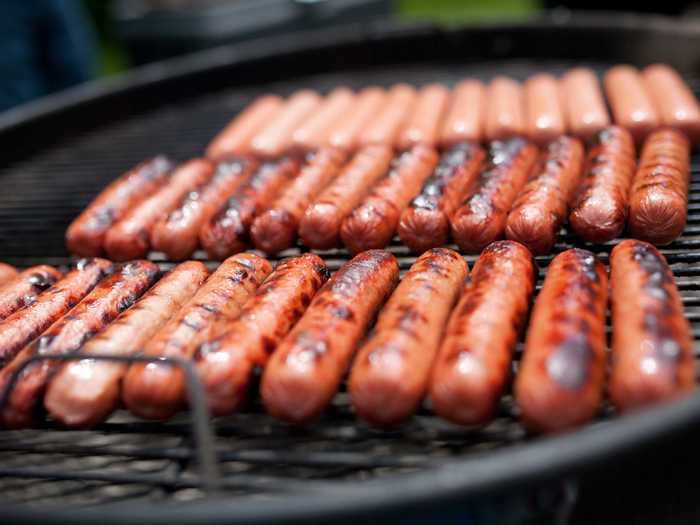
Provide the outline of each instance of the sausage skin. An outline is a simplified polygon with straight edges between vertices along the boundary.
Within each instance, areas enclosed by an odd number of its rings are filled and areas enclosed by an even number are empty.
[[[206,152],[206,157],[217,161],[232,156],[247,155],[251,153],[251,142],[254,136],[279,112],[283,105],[283,101],[279,96],[271,95],[266,95],[258,98],[234,118],[212,141],[208,146]]]
[[[525,123],[526,135],[534,142],[542,146],[557,138],[565,133],[564,113],[561,101],[559,83],[553,75],[541,73],[531,76],[524,85],[525,113],[526,111]]]
[[[163,188],[131,210],[125,217],[109,229],[105,238],[105,249],[112,260],[123,261],[145,257],[149,250],[151,233],[155,224],[177,206],[187,194],[210,179],[214,171],[214,165],[205,159],[193,159],[177,168],[173,173],[168,184]]]
[[[642,142],[648,134],[657,128],[660,123],[659,116],[647,91],[639,71],[634,67],[627,65],[618,65],[608,70],[604,78],[604,86],[611,108],[615,124],[628,130],[633,136],[638,144]]]
[[[338,87],[328,94],[317,110],[294,131],[292,139],[292,150],[307,154],[322,147],[328,142],[329,135],[335,123],[344,119],[353,106],[355,95],[348,87]]]
[[[662,254],[651,245],[643,241],[626,240],[619,243],[611,252],[611,263],[612,361],[609,389],[612,402],[619,411],[626,412],[686,395],[694,389],[695,366],[693,352],[693,341],[690,326],[684,314],[682,301],[671,270]]]
[[[627,217],[629,194],[635,172],[635,152],[633,138],[627,130],[615,126],[607,128],[596,134],[594,143],[588,150],[584,174],[577,192],[572,202],[569,220],[572,229],[577,236],[589,242],[600,243],[609,241],[619,236],[624,229]]]
[[[134,261],[124,265],[116,272],[102,281],[81,301],[67,314],[55,323],[36,340],[21,351],[0,373],[0,392],[8,388],[11,375],[28,359],[37,355],[62,355],[77,351],[87,340],[106,326],[122,312],[131,306],[145,290],[149,288],[158,275],[158,265],[148,261]],[[46,360],[29,364],[23,371],[11,390],[5,404],[0,410],[0,422],[4,427],[15,428],[26,427],[32,423],[36,406],[40,402],[50,378],[61,365],[56,361]]]
[[[670,128],[656,131],[649,135],[643,147],[639,164],[633,183],[629,201],[629,214],[628,227],[632,237],[650,242],[657,245],[669,244],[682,234],[687,219],[688,197],[690,178],[690,143],[687,137],[680,132]]]
[[[286,185],[290,183],[299,170],[299,162],[291,158],[285,158],[280,160],[264,162],[245,184],[239,187],[236,191],[202,227],[199,236],[200,243],[209,256],[218,260],[222,260],[231,255],[245,250],[249,246],[250,227],[254,219],[255,215],[265,210],[273,201]]]
[[[257,165],[257,161],[249,157],[229,158],[218,163],[212,178],[186,194],[177,207],[156,223],[151,234],[151,244],[153,249],[164,252],[172,260],[182,260],[191,256],[199,244],[199,233],[202,227],[221,207],[242,184],[249,180]]]
[[[693,92],[678,73],[668,65],[659,64],[649,66],[643,70],[642,75],[644,84],[658,113],[663,125],[672,127],[684,133],[695,143],[700,137],[700,108]]]
[[[596,134],[611,124],[597,76],[593,71],[587,68],[574,68],[566,73],[561,80],[562,96],[567,125],[569,133],[585,141],[589,140]]]
[[[443,115],[447,106],[450,92],[443,86],[438,84],[431,84],[421,89],[418,93],[413,112],[404,125],[399,135],[397,145],[400,150],[406,150],[416,145],[422,144],[436,148]]]
[[[430,146],[418,145],[398,157],[385,177],[377,183],[370,193],[363,201],[342,223],[340,233],[344,245],[354,254],[371,249],[380,249],[388,245],[396,231],[402,212],[408,205],[413,197],[420,192],[424,182],[431,174],[438,160],[437,152]]]
[[[81,259],[76,265],[75,269],[69,272],[51,287],[39,296],[35,302],[9,316],[0,323],[0,368],[12,359],[22,349],[58,320],[78,303],[106,275],[112,272],[113,266],[111,262],[103,259]]]
[[[165,324],[142,350],[145,355],[156,357],[177,357],[188,361],[192,360],[198,347],[203,343],[223,334],[240,313],[244,304],[272,270],[270,263],[260,257],[250,253],[236,254],[224,261],[180,311]],[[125,404],[132,413],[143,418],[164,420],[175,414],[186,401],[185,375],[182,369],[164,364],[148,363],[135,363],[129,369],[124,379],[122,397]]]
[[[535,303],[527,335],[524,353],[515,383],[515,395],[524,422],[529,429],[539,432],[552,432],[570,429],[590,420],[597,413],[603,396],[606,362],[605,318],[607,303],[607,275],[605,267],[591,252],[579,249],[572,249],[561,253],[550,262],[543,287]]]
[[[478,146],[470,143],[461,143],[453,146],[443,153],[437,166],[430,177],[426,180],[420,194],[415,197],[403,212],[398,227],[398,234],[402,242],[414,252],[421,253],[431,248],[442,246],[448,243],[450,228],[449,221],[476,177],[485,156],[484,150]]]
[[[435,248],[426,252],[412,265],[382,310],[369,338],[359,351],[352,367],[349,382],[349,391],[355,411],[363,418],[375,425],[386,426],[398,424],[410,417],[415,411],[427,389],[431,370],[449,315],[462,290],[468,270],[466,262],[457,252],[443,248]]]
[[[561,228],[566,221],[568,213],[568,204],[573,193],[576,189],[582,174],[584,158],[584,147],[578,139],[563,136],[551,142],[546,148],[542,167],[537,174],[528,181],[521,191],[508,216],[505,232],[507,238],[522,243],[535,255],[543,255],[551,251]]]
[[[261,389],[262,399],[269,413],[276,417],[295,423],[304,423],[317,417],[330,402],[337,390],[343,375],[349,365],[356,347],[377,311],[393,289],[398,279],[399,269],[396,258],[388,252],[380,250],[371,250],[356,256],[340,268],[316,295],[300,320],[271,356],[263,375]]]
[[[444,149],[465,142],[471,142],[478,143],[483,139],[485,123],[486,98],[485,89],[483,83],[477,80],[465,80],[456,85],[453,91],[451,101],[443,122],[440,134],[440,144]]]
[[[4,263],[0,263],[0,288],[6,284],[14,279],[19,273],[17,269],[13,266],[9,264]]]
[[[358,140],[361,146],[376,144],[395,147],[402,127],[412,113],[416,103],[417,93],[414,87],[406,84],[396,84],[388,92],[381,111],[367,124],[361,132]]]
[[[478,258],[460,300],[451,315],[431,376],[430,393],[434,410],[439,416],[458,424],[469,425],[486,423],[495,415],[499,400],[508,380],[515,347],[526,320],[538,270],[531,254],[524,246],[512,241],[498,241],[489,245]]]
[[[358,139],[363,129],[380,110],[386,98],[386,91],[377,87],[368,87],[359,92],[355,98],[351,112],[335,122],[327,134],[325,146],[338,148],[350,153],[354,153],[359,144]]]
[[[392,160],[392,148],[387,145],[373,145],[361,148],[344,168],[338,176],[318,197],[312,205],[307,208],[299,224],[299,236],[306,246],[316,249],[330,249],[338,246],[340,242],[340,230],[342,222],[363,199],[369,192],[373,184],[383,176],[389,168]]]
[[[27,269],[18,275],[11,281],[0,288],[0,320],[5,319],[15,312],[35,302],[39,294],[54,284],[60,278],[61,273],[53,267],[46,265],[40,265]]]
[[[293,246],[296,240],[299,225],[305,211],[310,204],[338,173],[344,163],[346,156],[343,150],[332,148],[324,148],[309,157],[305,166],[301,169],[299,174],[266,211],[256,217],[251,226],[251,238],[256,248],[270,254],[275,254]]]
[[[490,243],[503,237],[508,215],[514,201],[536,165],[538,157],[538,150],[534,145],[523,139],[516,138],[505,142],[495,142],[491,144],[487,161],[457,210],[450,221],[452,236],[462,251],[468,253],[478,253]]]
[[[101,255],[104,251],[104,240],[109,229],[132,209],[159,190],[170,179],[170,173],[174,167],[171,161],[164,156],[160,155],[141,163],[119,177],[108,185],[69,226],[66,232],[65,241],[69,252],[85,257]]]
[[[264,367],[273,352],[308,307],[313,297],[331,275],[322,259],[316,255],[307,253],[299,257],[286,260],[279,264],[244,307],[239,318],[232,324],[226,334],[201,346],[195,355],[199,376],[207,391],[210,410],[216,416],[229,414],[239,409],[246,399],[253,377],[253,371],[256,366]]]
[[[188,261],[177,266],[167,274],[129,309],[124,312],[104,330],[87,342],[80,350],[83,355],[132,355],[141,350],[162,326],[181,309],[203,283],[210,273],[202,262]],[[50,382],[44,400],[45,407],[54,419],[69,427],[88,428],[105,421],[117,407],[120,399],[121,382],[128,368],[128,364],[88,359],[71,361],[63,365]]]
[[[486,137],[490,140],[502,140],[525,135],[525,121],[523,95],[522,88],[518,82],[506,77],[499,76],[493,79],[487,89],[486,97],[487,103],[485,126]]]

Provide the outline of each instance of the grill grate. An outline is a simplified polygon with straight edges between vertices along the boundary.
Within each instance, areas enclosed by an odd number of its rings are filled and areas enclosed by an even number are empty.
[[[167,105],[82,135],[67,137],[35,156],[0,168],[0,180],[9,191],[0,194],[0,259],[21,266],[42,263],[67,266],[71,261],[63,246],[63,232],[70,221],[109,180],[142,159],[161,151],[181,160],[195,156],[232,115],[263,90],[288,93],[302,86],[313,86],[325,91],[338,84],[358,87],[374,83],[387,85],[399,79],[419,85],[437,80],[450,84],[468,75],[487,79],[500,72],[522,79],[534,71],[563,72],[570,63],[517,60],[454,66],[449,64],[354,71],[310,77],[292,82],[279,82],[252,89],[239,89],[204,95],[182,103]],[[510,395],[503,397],[497,419],[483,429],[461,429],[433,417],[427,406],[407,424],[392,431],[377,431],[358,421],[350,409],[346,393],[340,392],[323,418],[309,427],[294,428],[265,416],[257,399],[242,414],[214,420],[211,427],[216,437],[216,460],[221,476],[220,491],[237,500],[268,500],[291,494],[342,490],[345,483],[427,470],[453,460],[519,444],[531,439],[521,427]],[[120,410],[107,422],[90,431],[65,430],[46,420],[39,429],[0,432],[0,493],[5,503],[89,506],[126,502],[193,501],[205,496],[190,415],[182,414],[167,423],[144,422]],[[700,155],[694,155],[688,225],[682,238],[663,249],[676,275],[696,341],[700,340]],[[349,258],[343,249],[319,252],[334,270]],[[416,260],[396,241],[389,249],[399,258],[403,272]],[[556,243],[555,252],[571,248],[576,240],[567,233]],[[606,263],[611,244],[590,247]],[[541,280],[551,256],[537,257]],[[594,425],[605,425],[611,409],[604,407]],[[152,257],[165,268],[173,264],[157,253]],[[279,257],[297,254],[300,249],[291,249]],[[691,85],[700,89],[700,78]],[[603,64],[588,64],[600,70]]]

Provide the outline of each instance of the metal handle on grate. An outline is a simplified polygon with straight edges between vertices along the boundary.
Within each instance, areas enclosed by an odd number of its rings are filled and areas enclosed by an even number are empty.
[[[93,360],[118,362],[126,364],[141,363],[157,363],[182,369],[185,375],[187,394],[192,421],[192,430],[195,441],[196,455],[199,466],[199,474],[202,481],[202,488],[210,494],[219,489],[221,479],[217,461],[216,444],[215,435],[210,424],[210,417],[205,390],[191,362],[175,357],[157,357],[134,355],[130,356],[105,354],[99,355],[73,353],[62,355],[35,355],[22,362],[11,375],[7,385],[0,398],[0,410],[4,409],[15,386],[22,372],[32,364],[41,361],[71,361],[87,359]]]

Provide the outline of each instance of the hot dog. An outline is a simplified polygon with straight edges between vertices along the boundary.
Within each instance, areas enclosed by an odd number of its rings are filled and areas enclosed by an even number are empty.
[[[190,299],[210,274],[202,262],[188,261],[177,266],[167,274],[129,309],[124,312],[103,331],[88,341],[80,350],[81,354],[92,355],[131,355],[142,349],[161,327]],[[88,359],[65,363],[50,382],[44,400],[44,405],[53,418],[70,427],[91,427],[107,419],[116,407],[120,399],[121,381],[129,365],[121,363]]]
[[[499,76],[493,79],[488,87],[486,95],[486,107],[485,134],[489,140],[502,140],[525,135],[525,125],[524,106],[522,89],[519,83],[509,78]]]
[[[303,316],[273,354],[264,371],[261,387],[262,398],[269,413],[277,417],[296,423],[302,423],[317,417],[330,402],[350,362],[355,348],[378,309],[393,289],[398,279],[399,268],[395,257],[387,252],[379,250],[371,250],[358,255],[341,267],[316,295]]]
[[[509,376],[515,346],[526,320],[534,287],[537,270],[532,256],[524,246],[512,241],[498,241],[489,245],[478,258],[460,300],[451,315],[431,376],[430,394],[435,412],[442,417],[459,424],[479,424],[487,422],[493,417]]]
[[[211,159],[218,160],[232,156],[248,155],[251,151],[251,142],[253,138],[276,115],[283,106],[283,102],[280,97],[272,95],[266,95],[256,99],[253,103],[248,106],[229,123],[212,141],[207,148],[206,156]]]
[[[294,131],[321,105],[321,97],[315,92],[311,90],[302,90],[293,94],[287,101],[281,109],[277,111],[265,127],[252,138],[251,147],[253,154],[265,158],[276,158],[287,152],[292,144]]]
[[[432,147],[419,145],[400,155],[385,177],[377,183],[370,193],[362,202],[341,224],[340,234],[344,244],[354,254],[365,250],[383,248],[388,245],[395,232],[402,213],[415,195],[419,193],[424,182],[429,177],[438,161],[438,155]]]
[[[0,263],[0,288],[6,284],[14,279],[19,273],[16,268],[9,264],[4,263]]]
[[[54,285],[39,296],[35,302],[11,315],[0,323],[0,368],[8,362],[22,349],[58,320],[81,300],[107,274],[111,273],[113,269],[112,263],[103,259],[83,259],[77,263],[75,269],[67,274]]]
[[[561,79],[562,97],[567,126],[569,133],[585,141],[590,140],[594,135],[610,125],[610,120],[597,77],[592,70],[585,68],[576,68],[567,72]]]
[[[47,265],[40,265],[25,270],[9,283],[5,284],[0,290],[0,320],[5,319],[16,311],[35,302],[39,294],[54,284],[61,275],[59,271],[52,267]]]
[[[508,216],[505,232],[507,238],[524,244],[533,254],[538,255],[549,253],[554,245],[558,234],[568,215],[568,203],[579,182],[582,174],[584,158],[584,148],[578,139],[563,136],[551,142],[546,148],[542,169],[526,183]]]
[[[240,186],[249,180],[258,163],[250,157],[240,157],[227,159],[218,163],[212,178],[190,192],[182,199],[178,207],[162,218],[155,225],[151,233],[151,244],[153,249],[165,252],[171,260],[181,260],[191,256],[198,246],[199,240],[199,233],[202,227],[215,214]]]
[[[609,389],[611,398],[616,408],[622,412],[634,410],[644,406],[669,400],[689,393],[694,389],[695,366],[693,354],[693,341],[690,326],[684,314],[682,301],[674,280],[674,276],[665,259],[652,245],[641,241],[624,240],[612,250],[610,261],[611,266],[612,362]]]
[[[364,147],[358,151],[337,177],[318,197],[312,205],[307,208],[300,222],[299,229],[299,235],[306,246],[317,249],[329,249],[337,246],[340,242],[340,230],[342,222],[363,199],[369,192],[373,184],[383,176],[388,170],[392,160],[392,148],[387,145],[375,145]]]
[[[526,135],[537,144],[544,145],[565,133],[564,114],[561,101],[559,83],[554,76],[547,74],[539,74],[529,77],[524,86],[525,110],[526,114],[525,121]]]
[[[359,136],[364,128],[380,110],[386,98],[386,93],[383,89],[376,87],[368,87],[359,92],[355,98],[351,112],[345,115],[343,119],[336,120],[334,124],[327,133],[325,146],[340,148],[345,151],[351,153],[357,149]]]
[[[110,228],[121,219],[132,209],[157,191],[168,181],[173,165],[165,156],[158,156],[138,165],[109,184],[71,224],[66,231],[66,246],[70,252],[83,256],[96,256],[103,253],[105,236]]]
[[[425,182],[420,194],[416,196],[402,213],[398,228],[398,233],[403,243],[416,253],[421,253],[431,248],[442,246],[448,242],[450,228],[449,221],[476,177],[485,155],[484,150],[478,146],[470,143],[464,143],[453,146],[444,152],[437,167]]]
[[[427,390],[431,368],[441,340],[449,314],[460,294],[468,271],[466,262],[457,252],[443,248],[435,248],[424,253],[406,274],[379,315],[378,320],[369,338],[359,351],[352,367],[349,383],[349,390],[354,408],[359,415],[373,424],[382,426],[400,423],[412,415]]]
[[[693,141],[697,141],[700,136],[700,107],[692,91],[679,74],[668,65],[656,64],[644,69],[642,74],[644,85],[659,115],[662,124],[672,127],[686,134]]]
[[[421,89],[418,93],[413,112],[404,125],[399,135],[397,145],[400,150],[405,150],[419,144],[435,147],[437,143],[443,116],[449,99],[449,92],[444,86],[437,84],[431,84]]]
[[[536,165],[538,154],[537,148],[532,144],[522,139],[512,139],[505,142],[495,142],[491,144],[488,158],[472,187],[451,219],[451,228],[453,239],[465,253],[477,253],[490,243],[503,237],[508,215],[514,201]]]
[[[588,250],[572,249],[558,255],[549,265],[545,281],[534,306],[526,340],[524,353],[515,383],[515,395],[525,423],[531,430],[549,432],[569,429],[592,419],[598,410],[602,399],[606,364],[605,316],[607,303],[607,276],[605,267]]]
[[[447,113],[444,119],[440,135],[440,145],[445,148],[465,142],[479,142],[483,139],[486,102],[485,89],[483,83],[477,80],[465,80],[455,86]]]
[[[101,330],[121,313],[132,305],[138,298],[156,279],[158,272],[157,264],[147,261],[134,261],[124,265],[115,273],[101,282],[79,303],[67,314],[55,323],[35,341],[26,347],[0,372],[0,393],[10,387],[9,380],[12,374],[28,359],[37,355],[62,355],[77,351],[88,339]],[[36,406],[42,397],[48,382],[60,365],[57,361],[46,360],[29,364],[9,392],[6,403],[0,410],[0,421],[4,427],[19,428],[31,424]]]
[[[258,289],[253,297],[245,305],[240,316],[230,327],[226,334],[201,346],[196,354],[196,358],[199,375],[207,391],[210,410],[215,415],[225,415],[238,410],[245,400],[253,378],[254,366],[264,366],[272,353],[302,315],[316,293],[329,277],[330,273],[322,260],[316,255],[307,253],[299,257],[283,261]]]
[[[176,207],[187,194],[211,178],[214,170],[214,165],[204,159],[194,159],[177,168],[173,173],[169,182],[166,186],[131,210],[107,232],[104,244],[108,255],[115,260],[122,261],[144,257],[150,248],[150,237],[154,225]]]
[[[255,247],[268,253],[274,254],[291,247],[295,242],[299,225],[305,211],[309,205],[317,196],[333,179],[339,171],[346,157],[344,151],[334,148],[325,148],[310,156],[306,164],[295,179],[265,212],[257,216],[251,225],[251,236]]]
[[[365,146],[373,144],[386,145],[394,147],[402,127],[411,114],[415,106],[417,94],[415,88],[406,84],[397,84],[389,90],[382,109],[363,129],[358,139],[361,146]]]
[[[646,89],[639,71],[634,67],[626,65],[618,65],[608,70],[604,78],[604,86],[611,108],[615,124],[630,131],[637,143],[641,143],[648,134],[659,126],[660,122],[658,114]]]
[[[304,153],[312,152],[324,146],[328,142],[329,134],[336,122],[343,120],[352,108],[355,98],[353,92],[345,87],[340,87],[333,90],[324,100],[318,109],[295,130],[292,137],[292,149]]]
[[[255,215],[265,210],[274,200],[280,192],[293,178],[299,170],[299,162],[291,157],[275,161],[264,162],[245,184],[239,187],[236,191],[202,227],[199,236],[200,243],[210,257],[221,260],[233,254],[245,250],[249,244],[249,230]]]
[[[629,194],[635,170],[635,154],[633,138],[625,129],[614,126],[606,129],[596,134],[595,141],[588,151],[581,184],[572,201],[569,219],[572,230],[585,241],[600,243],[609,241],[619,236],[622,232],[626,224]]]
[[[265,259],[249,253],[235,255],[224,261],[180,311],[165,324],[143,349],[144,355],[158,357],[176,357],[190,361],[201,344],[222,334],[238,316],[243,305],[271,271],[271,266]],[[130,367],[124,379],[122,394],[123,401],[133,414],[150,419],[167,419],[176,413],[186,401],[185,375],[182,370],[166,364],[145,364],[137,363]]]
[[[658,245],[668,244],[681,235],[686,224],[688,203],[688,194],[690,178],[690,144],[688,138],[680,132],[670,128],[653,132],[648,138],[643,147],[639,164],[633,183],[629,201],[629,231],[634,238],[645,240]]]

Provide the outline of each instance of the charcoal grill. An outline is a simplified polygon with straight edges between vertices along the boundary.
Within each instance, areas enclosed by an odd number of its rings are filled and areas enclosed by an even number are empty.
[[[166,423],[142,422],[121,411],[94,430],[65,430],[47,420],[37,429],[0,432],[0,508],[5,522],[41,520],[58,523],[213,523],[348,522],[379,513],[405,524],[434,512],[433,519],[448,520],[450,505],[469,508],[473,502],[500,502],[500,497],[544,482],[567,488],[566,481],[609,464],[615,459],[673,439],[700,420],[700,394],[628,417],[612,417],[611,409],[604,406],[597,421],[576,432],[556,437],[529,437],[520,425],[510,396],[504,396],[497,420],[483,429],[461,429],[436,419],[425,406],[410,423],[391,431],[375,431],[356,420],[342,391],[319,422],[304,428],[294,428],[266,417],[256,400],[241,414],[209,422],[192,383],[195,398],[194,409]],[[560,73],[577,63],[601,70],[614,63],[668,62],[678,68],[696,92],[700,92],[700,27],[668,19],[627,16],[572,15],[561,12],[524,23],[450,28],[388,24],[354,27],[228,47],[148,67],[122,78],[82,87],[0,116],[0,259],[22,267],[42,263],[65,266],[72,262],[63,245],[63,233],[68,224],[109,180],[144,158],[163,151],[181,161],[201,153],[212,136],[252,98],[264,92],[289,93],[303,86],[326,92],[336,85],[362,86],[403,81],[419,85],[436,81],[451,84],[468,75],[487,79],[500,72],[521,79],[538,70]],[[693,155],[689,221],[682,238],[662,250],[676,274],[699,351],[700,331],[700,155]],[[396,242],[390,247],[405,271],[416,258]],[[318,252],[336,269],[349,257],[344,250]],[[566,232],[556,246],[556,253],[573,246],[576,241]],[[607,262],[612,244],[588,246]],[[551,256],[537,257],[541,279]],[[151,257],[166,268],[174,264],[155,252]],[[297,247],[279,257],[300,253]],[[508,522],[501,507],[499,522]],[[468,514],[475,524],[480,514]]]

